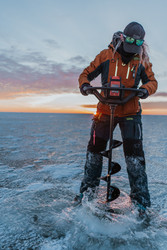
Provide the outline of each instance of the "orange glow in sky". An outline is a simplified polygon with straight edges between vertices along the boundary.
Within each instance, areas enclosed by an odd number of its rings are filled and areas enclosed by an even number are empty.
[[[93,114],[96,112],[97,100],[93,95],[84,96],[79,93],[71,93],[53,94],[49,94],[21,93],[23,94],[13,96],[9,98],[0,98],[0,112],[16,112],[49,113],[76,113]],[[167,106],[166,97],[151,96],[144,101],[141,101],[142,105],[143,114],[148,115],[167,115]]]
[[[96,113],[96,109],[95,107],[87,108],[78,107],[74,108],[61,108],[57,109],[53,107],[54,108],[50,108],[38,107],[39,108],[33,107],[13,107],[9,106],[11,107],[0,107],[0,112],[20,112],[37,113],[72,113],[89,114],[94,114]],[[145,115],[167,115],[167,109],[152,108],[148,109],[143,107],[142,110],[142,114]]]

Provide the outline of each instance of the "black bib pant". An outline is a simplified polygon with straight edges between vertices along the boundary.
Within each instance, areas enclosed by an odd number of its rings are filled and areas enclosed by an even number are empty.
[[[134,116],[122,117],[114,117],[114,129],[118,124],[121,131],[122,138],[123,142],[123,147],[125,159],[127,165],[127,169],[131,191],[130,195],[131,199],[136,201],[146,207],[150,205],[150,197],[148,189],[148,185],[147,176],[145,170],[145,160],[143,148],[142,137],[142,128],[141,115],[132,115]],[[102,171],[103,157],[98,153],[105,150],[109,139],[110,117],[109,115],[103,115],[98,119],[94,118],[91,130],[91,134],[87,149],[87,153],[85,166],[84,177],[81,184],[80,191],[82,193],[88,189],[88,187],[94,189],[99,186],[101,173]]]

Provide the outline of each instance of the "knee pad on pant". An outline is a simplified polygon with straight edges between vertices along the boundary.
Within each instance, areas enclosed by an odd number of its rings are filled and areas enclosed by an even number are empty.
[[[81,184],[80,191],[82,193],[88,189],[90,186],[90,188],[94,188],[97,186],[99,186],[101,173],[102,169],[103,158],[100,154],[96,153],[95,153],[88,151],[87,153],[85,166],[84,173],[84,177]]]

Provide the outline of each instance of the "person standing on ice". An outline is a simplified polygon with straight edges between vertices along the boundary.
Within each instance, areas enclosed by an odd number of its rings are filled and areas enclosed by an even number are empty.
[[[142,126],[141,115],[141,108],[139,98],[144,99],[156,92],[157,88],[157,83],[152,70],[152,65],[149,61],[147,50],[147,46],[144,40],[145,35],[145,31],[141,24],[134,22],[130,22],[125,28],[123,32],[119,31],[114,33],[112,41],[108,47],[109,48],[100,52],[87,68],[85,68],[79,77],[80,92],[84,95],[87,95],[92,92],[86,88],[91,87],[90,82],[100,74],[102,86],[109,82],[112,76],[120,76],[123,85],[127,88],[139,88],[143,91],[140,93],[125,104],[116,107],[114,119],[114,128],[118,124],[120,128],[123,142],[123,147],[131,191],[130,194],[131,200],[135,202],[143,211],[150,206],[150,196],[148,188],[147,175],[145,169],[145,160],[143,148]],[[89,187],[94,191],[99,184],[102,170],[103,157],[98,153],[105,150],[109,139],[109,133],[110,109],[108,105],[99,102],[97,106],[97,112],[93,119],[90,139],[88,143],[84,175],[80,188],[80,194],[75,197],[75,201],[81,202],[84,193]],[[140,81],[143,83],[139,86]]]

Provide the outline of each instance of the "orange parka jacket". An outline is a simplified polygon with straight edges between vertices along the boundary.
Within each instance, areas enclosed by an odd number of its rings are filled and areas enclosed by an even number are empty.
[[[121,55],[116,51],[114,54],[114,48],[112,44],[110,44],[109,48],[104,50],[100,52],[87,68],[85,68],[79,77],[79,86],[81,87],[83,83],[88,83],[88,84],[100,74],[101,74],[101,80],[102,86],[110,81],[112,76],[117,76],[121,77],[121,81],[123,85],[127,88],[136,88],[140,87],[148,89],[149,96],[155,93],[157,89],[157,82],[154,76],[152,69],[152,64],[149,62],[144,65],[140,59],[139,55],[134,55],[133,59],[127,64],[122,63]],[[115,116],[121,117],[133,115],[136,115],[141,109],[139,98],[136,96],[126,103],[127,104],[117,106],[115,112]],[[110,114],[110,109],[108,105],[99,102],[97,106],[97,113]],[[139,86],[141,80],[142,84],[143,85]],[[127,95],[127,93],[124,94]]]

